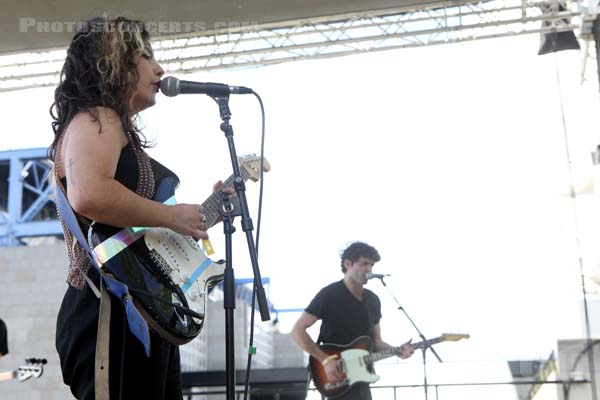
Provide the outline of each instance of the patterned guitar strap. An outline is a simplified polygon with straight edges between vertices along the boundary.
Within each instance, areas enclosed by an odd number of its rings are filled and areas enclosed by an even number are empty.
[[[75,215],[64,194],[60,188],[55,188],[57,209],[65,224],[82,247],[90,260],[91,264],[98,272],[101,278],[99,290],[86,273],[85,278],[92,291],[100,300],[95,362],[95,400],[109,400],[109,341],[111,309],[111,300],[109,292],[121,299],[124,305],[129,327],[132,333],[143,345],[147,356],[150,357],[150,339],[148,325],[134,305],[126,285],[105,274],[96,262]]]

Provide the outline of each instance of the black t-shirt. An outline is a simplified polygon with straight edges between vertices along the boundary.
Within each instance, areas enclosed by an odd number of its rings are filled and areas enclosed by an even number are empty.
[[[323,343],[331,343],[343,345],[348,344],[358,337],[367,335],[373,339],[372,332],[373,326],[379,323],[381,316],[381,304],[378,296],[368,289],[364,289],[362,302],[353,296],[342,280],[331,284],[322,289],[314,298],[305,310],[308,313],[313,315],[322,320],[318,342]]]
[[[8,346],[7,331],[5,323],[0,319],[0,355],[4,355],[8,354]]]

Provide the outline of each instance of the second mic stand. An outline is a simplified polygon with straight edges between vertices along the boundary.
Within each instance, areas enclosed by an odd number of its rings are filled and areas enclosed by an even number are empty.
[[[225,192],[220,211],[224,226],[224,233],[226,237],[226,259],[224,277],[224,299],[226,342],[226,400],[235,400],[235,360],[234,335],[235,285],[234,274],[232,264],[232,235],[235,231],[233,224],[233,218],[240,214],[242,219],[242,228],[246,235],[254,276],[254,285],[262,321],[270,320],[268,305],[259,269],[257,253],[252,233],[253,224],[249,214],[247,200],[245,194],[245,184],[240,172],[237,156],[233,139],[233,129],[229,122],[231,115],[228,102],[229,98],[229,95],[211,96],[217,103],[222,121],[220,128],[224,133],[227,139],[234,176],[234,186],[237,197],[231,200]]]
[[[425,400],[429,399],[428,398],[428,383],[427,379],[426,356],[426,352],[429,348],[439,362],[443,362],[435,350],[410,317],[404,308],[402,307],[397,299],[388,287],[382,276],[380,280],[382,284],[397,304],[398,309],[402,311],[413,326],[417,332],[422,341],[423,345],[421,349],[422,350],[423,370],[423,380],[424,378],[423,386],[424,388]]]

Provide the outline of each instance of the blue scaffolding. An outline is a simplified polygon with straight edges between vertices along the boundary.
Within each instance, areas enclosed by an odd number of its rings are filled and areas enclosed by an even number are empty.
[[[46,148],[32,148],[26,149],[4,151],[0,152],[0,246],[15,246],[26,245],[26,238],[49,236],[55,236],[62,237],[62,229],[57,217],[52,194],[53,189],[49,175],[52,167],[51,161],[47,159]]]

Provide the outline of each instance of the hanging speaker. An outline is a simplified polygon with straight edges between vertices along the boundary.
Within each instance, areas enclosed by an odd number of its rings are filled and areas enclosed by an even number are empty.
[[[553,31],[541,34],[540,39],[540,48],[537,55],[543,55],[548,53],[566,50],[579,50],[580,46],[572,30],[567,30],[565,31]],[[557,27],[558,24],[567,26],[571,23],[569,18],[564,18],[554,21],[543,21],[542,26],[545,27]],[[556,9],[556,5],[545,5],[541,7],[543,14],[552,14],[553,8]],[[566,10],[562,4],[558,4],[558,12],[562,12]]]
[[[580,46],[573,32],[574,31],[565,31],[561,32],[555,32],[545,33],[541,35],[541,39],[540,48],[537,55],[543,55],[552,52],[556,52],[566,50],[579,50]]]

